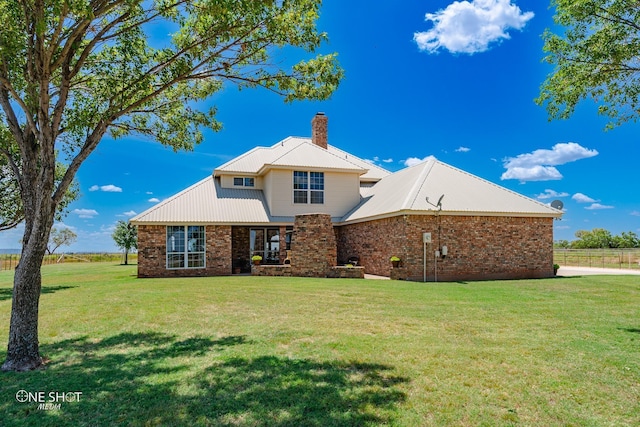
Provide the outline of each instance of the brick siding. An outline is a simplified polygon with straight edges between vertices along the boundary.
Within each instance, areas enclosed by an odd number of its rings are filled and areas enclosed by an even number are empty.
[[[292,275],[296,276],[311,277],[327,277],[330,268],[336,265],[337,251],[336,240],[333,226],[330,214],[307,214],[295,216],[290,256],[291,260]]]
[[[175,269],[166,269],[166,225],[138,225],[138,277],[188,277],[203,276],[226,275],[231,274],[232,264],[231,226],[221,226],[209,225],[205,226],[206,254],[205,268]]]
[[[423,253],[422,232],[432,232],[432,243],[427,246],[427,280],[434,281],[434,251],[444,245],[448,246],[448,256],[437,260],[438,281],[497,279],[538,278],[553,276],[553,218],[484,216],[408,215],[339,227],[337,231],[338,238],[339,260],[345,260],[351,256],[358,256],[367,273],[392,277],[392,268],[389,258],[394,255],[401,258],[401,267],[394,276],[411,280],[423,280]]]

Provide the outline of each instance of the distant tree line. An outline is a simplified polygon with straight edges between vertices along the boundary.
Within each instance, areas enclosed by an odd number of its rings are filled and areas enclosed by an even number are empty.
[[[580,230],[575,233],[577,239],[572,241],[564,240],[556,241],[554,245],[556,248],[577,249],[615,248],[640,248],[640,238],[635,232],[623,232],[619,235],[612,235],[610,231],[600,228],[595,228],[590,231],[584,230]]]

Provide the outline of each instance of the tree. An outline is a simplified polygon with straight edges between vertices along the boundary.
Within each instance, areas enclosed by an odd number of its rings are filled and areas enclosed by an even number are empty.
[[[128,254],[132,248],[137,249],[137,226],[131,224],[131,223],[120,220],[117,224],[114,232],[112,236],[115,242],[118,247],[124,250],[125,258],[124,264],[128,266]]]
[[[24,218],[21,207],[20,194],[17,181],[16,181],[10,168],[4,157],[0,156],[0,231],[7,230],[16,227]]]
[[[24,220],[24,211],[20,194],[19,184],[10,167],[6,157],[0,155],[0,231],[6,230],[14,228]],[[75,179],[67,190],[64,196],[57,207],[55,220],[61,221],[66,212],[67,206],[79,196],[79,187]],[[56,170],[55,174],[56,182],[60,181],[64,175],[66,167],[59,161],[56,165]],[[14,156],[16,162],[18,162],[17,156]]]
[[[52,254],[61,246],[67,246],[71,244],[77,240],[77,235],[69,228],[64,228],[58,229],[54,227],[51,231],[49,240],[49,244],[47,247],[47,253]]]
[[[613,247],[613,237],[610,231],[600,228],[595,228],[591,231],[583,230],[578,230],[575,234],[577,240],[573,241],[571,246],[575,249],[609,248]]]
[[[619,248],[640,248],[640,238],[635,232],[629,231],[631,232],[623,232],[619,235],[614,236],[613,239],[614,247]]]
[[[219,130],[215,107],[202,112],[202,102],[229,85],[265,88],[282,96],[286,102],[300,99],[325,100],[334,92],[343,75],[335,54],[322,54],[288,67],[284,55],[293,52],[287,46],[297,47],[306,52],[315,52],[328,37],[315,28],[321,0],[125,0],[34,0],[30,1],[0,0],[0,107],[0,133],[12,136],[0,139],[0,151],[17,179],[25,218],[25,227],[21,260],[15,274],[7,357],[2,370],[31,370],[42,365],[38,343],[38,308],[41,285],[40,267],[56,211],[80,166],[95,149],[106,133],[117,139],[134,133],[151,138],[176,150],[189,149],[202,140],[202,127]],[[54,179],[57,159],[67,166],[61,181]],[[153,30],[170,35],[166,37],[151,37]]]
[[[544,51],[548,53],[545,60],[556,67],[542,85],[540,95],[536,101],[539,105],[545,105],[551,119],[566,119],[572,115],[577,105],[587,97],[599,104],[598,113],[609,118],[608,128],[630,121],[637,121],[640,108],[640,2],[634,0],[552,0],[552,6],[556,8],[555,22],[564,28],[564,34],[555,34],[548,29],[544,34]]]

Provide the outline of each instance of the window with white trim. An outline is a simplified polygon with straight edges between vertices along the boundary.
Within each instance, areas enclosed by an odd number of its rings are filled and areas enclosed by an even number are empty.
[[[167,260],[166,265],[168,269],[205,268],[205,226],[183,225],[178,226],[167,226]]]
[[[234,177],[233,180],[233,186],[251,187],[255,187],[255,178],[251,177]]]
[[[293,171],[293,202],[296,204],[324,204],[324,172]]]

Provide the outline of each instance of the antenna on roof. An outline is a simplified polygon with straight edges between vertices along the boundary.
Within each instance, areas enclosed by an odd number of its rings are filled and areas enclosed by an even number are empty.
[[[551,202],[550,206],[553,208],[561,211],[563,208],[563,202],[560,200],[555,200]]]
[[[444,197],[444,194],[442,194],[438,200],[436,204],[430,203],[428,195],[426,198],[426,202],[431,205],[439,209],[440,211],[442,208],[442,201]]]

